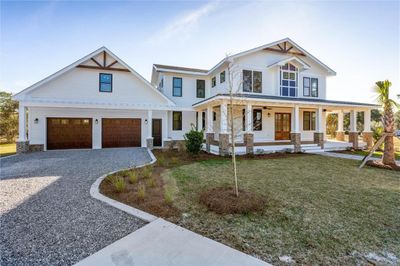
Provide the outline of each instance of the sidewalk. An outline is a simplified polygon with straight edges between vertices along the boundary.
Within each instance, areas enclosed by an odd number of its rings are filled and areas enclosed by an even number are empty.
[[[340,158],[345,159],[359,160],[360,162],[364,157],[364,156],[348,154],[331,152],[320,152],[316,153],[313,154],[315,154],[330,157]],[[371,157],[370,160],[380,160],[380,158],[375,157]],[[398,160],[395,162],[400,165],[400,161]]]
[[[177,266],[184,266],[188,265],[195,266],[209,265],[244,266],[264,266],[271,265],[267,263],[217,242],[159,218],[99,251],[76,264],[76,266],[85,266],[94,265],[98,266],[113,265],[135,265],[148,266],[152,265]]]

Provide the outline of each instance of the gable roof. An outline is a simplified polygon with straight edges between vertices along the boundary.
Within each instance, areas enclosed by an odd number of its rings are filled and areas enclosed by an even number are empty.
[[[269,68],[276,66],[283,66],[287,63],[294,61],[301,65],[304,69],[309,69],[310,67],[309,65],[302,60],[294,56],[289,58],[281,60],[272,64],[266,67]]]
[[[161,71],[161,72],[166,70],[168,71],[172,71],[176,70],[181,71],[191,72],[208,73],[208,70],[202,69],[193,68],[183,67],[167,65],[155,64],[153,64],[157,71]]]
[[[12,99],[19,100],[24,100],[24,96],[28,93],[34,90],[56,78],[80,65],[81,64],[89,60],[99,54],[104,52],[108,54],[112,57],[129,72],[133,74],[137,78],[143,82],[146,86],[153,90],[170,104],[170,105],[175,106],[175,103],[168,98],[154,87],[144,78],[137,72],[107,48],[103,46],[91,53],[60,70],[25,89],[14,95]]]

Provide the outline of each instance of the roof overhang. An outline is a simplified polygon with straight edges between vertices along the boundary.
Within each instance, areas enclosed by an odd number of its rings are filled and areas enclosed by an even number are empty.
[[[300,68],[303,70],[310,69],[311,67],[306,63],[302,60],[296,57],[289,57],[291,58],[284,59],[274,63],[266,67],[269,68],[270,68],[278,66],[284,66],[286,63],[293,62],[297,65],[302,67]]]

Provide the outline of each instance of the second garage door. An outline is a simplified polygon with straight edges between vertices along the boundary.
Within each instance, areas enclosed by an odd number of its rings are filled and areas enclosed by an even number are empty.
[[[103,118],[102,121],[102,148],[121,147],[141,147],[141,119],[107,119]]]

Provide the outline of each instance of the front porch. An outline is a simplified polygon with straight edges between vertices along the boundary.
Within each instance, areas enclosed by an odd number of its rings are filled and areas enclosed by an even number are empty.
[[[194,105],[197,112],[197,128],[204,128],[206,142],[203,147],[207,152],[220,155],[227,155],[231,154],[232,139],[230,135],[234,134],[235,154],[257,154],[279,152],[311,152],[345,150],[351,148],[360,149],[372,146],[372,134],[370,130],[370,107],[350,106],[335,104],[322,104],[318,102],[310,102],[298,103],[287,97],[285,102],[271,101],[261,101],[257,99],[246,99],[240,98],[232,99],[220,97],[211,101]],[[326,115],[333,112],[338,113],[337,140],[327,140],[326,135]],[[363,134],[364,140],[360,141],[356,126],[357,112],[363,112],[365,120]],[[343,116],[344,112],[350,112],[350,124],[349,141],[344,141]]]

